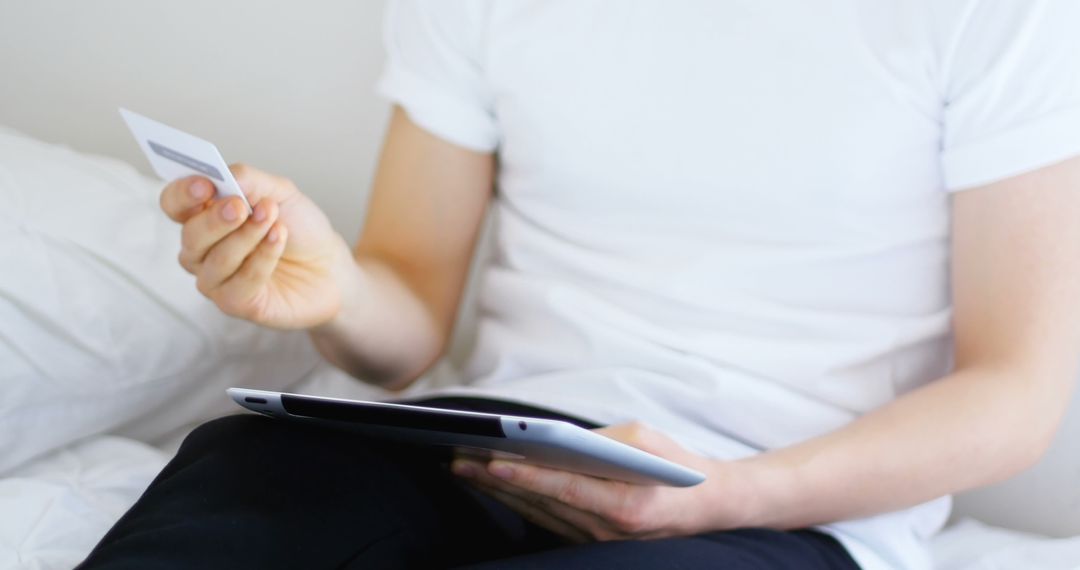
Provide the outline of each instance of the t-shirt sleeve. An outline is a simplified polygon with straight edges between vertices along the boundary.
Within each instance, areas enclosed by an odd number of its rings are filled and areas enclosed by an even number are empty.
[[[384,38],[387,58],[384,70],[377,84],[377,92],[402,107],[413,122],[435,135],[454,144],[480,152],[491,152],[498,146],[499,132],[493,109],[493,97],[484,76],[483,61],[486,3],[467,0],[393,0],[388,4],[384,26]]]
[[[984,0],[971,3],[957,34],[946,70],[944,90],[945,103],[942,163],[945,185],[948,190],[959,190],[983,185],[1040,168],[1080,154],[1080,0]]]

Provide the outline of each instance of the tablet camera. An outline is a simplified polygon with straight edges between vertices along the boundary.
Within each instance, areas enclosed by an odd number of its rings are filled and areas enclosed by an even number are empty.
[[[523,431],[527,430],[528,427],[526,422],[524,421],[519,421],[518,425],[519,429]]]

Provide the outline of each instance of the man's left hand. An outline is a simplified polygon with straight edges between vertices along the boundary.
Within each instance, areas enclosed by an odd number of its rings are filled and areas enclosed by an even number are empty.
[[[666,436],[639,423],[631,423],[600,429],[595,432],[707,474],[707,481],[690,488],[639,485],[503,460],[494,460],[485,464],[472,459],[455,459],[451,470],[516,511],[528,520],[576,543],[614,540],[659,538],[690,535],[739,526],[741,506],[748,501],[735,490],[722,501],[716,501],[714,489],[731,479],[729,471],[736,464],[716,461],[690,452]]]

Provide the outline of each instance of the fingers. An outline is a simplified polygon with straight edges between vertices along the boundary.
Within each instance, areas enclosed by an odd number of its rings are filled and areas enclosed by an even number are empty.
[[[183,223],[193,216],[203,211],[208,203],[215,196],[215,188],[209,180],[200,176],[192,176],[173,181],[163,189],[159,198],[160,206],[169,218],[179,223]]]
[[[593,430],[594,432],[638,448],[643,450],[652,451],[662,444],[658,439],[664,436],[654,431],[644,424],[639,422],[630,422],[601,428]]]
[[[198,274],[201,265],[209,250],[226,236],[241,226],[249,216],[243,201],[235,196],[215,202],[201,212],[191,217],[184,223],[181,234],[181,251],[179,259],[182,266],[191,273]]]
[[[239,317],[258,320],[260,316],[252,313],[260,295],[265,294],[267,284],[278,265],[288,240],[288,233],[286,227],[280,223],[274,223],[270,227],[265,236],[233,275],[223,282],[211,296],[217,298],[218,305],[227,313]]]
[[[505,483],[539,495],[548,497],[579,510],[602,515],[619,510],[625,502],[628,485],[620,482],[610,481],[564,471],[502,461],[493,461],[488,465],[487,472]]]
[[[252,255],[247,259],[234,278],[236,282],[232,285],[240,287],[246,287],[252,285],[261,285],[274,271],[286,246],[288,235],[286,227],[281,224],[275,224],[271,228],[262,242]]]
[[[179,223],[184,223],[205,210],[216,194],[216,189],[210,180],[201,176],[191,176],[170,182],[163,190],[159,198],[160,206],[169,218]],[[268,198],[280,203],[295,195],[298,191],[295,185],[288,179],[272,175],[245,164],[237,163],[229,166],[231,172],[247,198],[252,203]]]
[[[518,513],[527,520],[560,536],[576,544],[585,544],[592,540],[588,533],[566,522],[521,498],[496,488],[478,484],[477,486],[484,492],[492,496]]]
[[[642,450],[667,459],[690,466],[696,465],[701,459],[661,432],[655,430],[640,422],[631,422],[606,427],[593,430],[594,432]]]
[[[270,200],[263,200],[255,205],[251,216],[238,229],[234,230],[211,247],[198,270],[198,286],[201,291],[209,291],[217,288],[239,270],[241,266],[264,239],[277,219],[278,209],[277,204]]]
[[[617,534],[603,518],[567,504],[549,496],[533,492],[518,486],[508,483],[504,480],[491,474],[489,467],[467,460],[457,460],[451,466],[455,473],[467,478],[485,490],[497,490],[502,495],[516,498],[514,503],[503,501],[520,512],[526,508],[543,512],[575,528],[579,533],[583,533],[592,539],[604,540],[616,538]]]

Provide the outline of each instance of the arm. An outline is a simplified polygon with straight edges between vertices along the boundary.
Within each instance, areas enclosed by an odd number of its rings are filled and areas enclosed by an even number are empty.
[[[487,203],[493,191],[494,156],[470,151],[444,141],[417,127],[401,109],[395,107],[379,164],[366,220],[354,257],[344,262],[339,272],[342,303],[339,312],[328,322],[310,331],[314,344],[330,362],[357,377],[391,389],[404,389],[444,353],[460,300]]]
[[[632,423],[603,430],[607,435],[708,473],[708,482],[690,489],[633,486],[565,472],[495,460],[485,467],[466,460],[455,460],[454,469],[540,525],[576,541],[663,537],[742,527],[796,528],[865,516],[910,506],[947,494],[1002,480],[1032,465],[1047,448],[1064,413],[1074,383],[1080,336],[1080,158],[955,196],[953,206],[953,292],[955,300],[955,371],[833,432],[790,447],[734,462],[712,460],[690,453],[662,435]]]
[[[230,167],[254,208],[250,216],[238,198],[216,198],[211,180],[194,176],[170,183],[161,194],[161,206],[168,216],[182,225],[180,264],[196,277],[196,287],[227,314],[267,326],[285,329],[308,329],[318,350],[336,365],[365,380],[392,389],[404,388],[441,355],[447,342],[493,183],[493,156],[471,152],[430,135],[412,123],[400,109],[394,110],[377,175],[366,225],[354,255],[321,210],[290,181],[241,164]]]
[[[908,506],[942,495],[1000,481],[1032,465],[1046,450],[1064,413],[1074,383],[1080,335],[1080,159],[1073,160],[954,196],[953,208],[953,272],[955,372],[902,397],[835,432],[792,447],[745,460],[752,496],[760,498],[749,514],[749,524],[788,528],[852,518]]]

